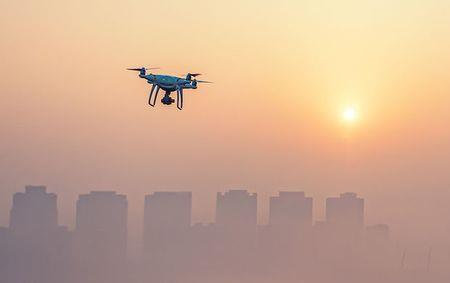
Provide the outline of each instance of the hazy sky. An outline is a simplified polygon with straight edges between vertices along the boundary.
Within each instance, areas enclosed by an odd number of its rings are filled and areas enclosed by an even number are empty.
[[[6,225],[12,193],[23,189],[25,184],[47,184],[50,191],[58,193],[62,223],[72,225],[76,195],[90,190],[113,189],[129,195],[131,220],[140,223],[144,194],[157,190],[192,190],[194,194],[194,221],[210,221],[214,218],[215,192],[237,187],[259,193],[261,223],[266,220],[268,197],[281,188],[303,190],[315,198],[316,218],[322,219],[324,198],[345,191],[354,191],[367,199],[367,224],[384,222],[392,225],[394,233],[405,235],[415,233],[418,239],[429,241],[450,236],[450,188],[450,83],[448,69],[450,65],[450,1],[374,1],[191,1],[113,1],[109,0],[77,1],[0,1],[0,224]],[[160,66],[158,72],[181,75],[191,72],[202,72],[203,78],[216,82],[187,92],[183,112],[160,104],[154,109],[147,105],[149,85],[125,67]],[[343,122],[341,113],[349,104],[355,107],[359,117],[353,123]]]

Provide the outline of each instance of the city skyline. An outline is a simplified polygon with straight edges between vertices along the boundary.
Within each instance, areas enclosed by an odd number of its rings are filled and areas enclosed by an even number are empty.
[[[329,202],[343,200],[349,198],[359,197],[356,193],[350,192],[345,192],[340,194],[336,197],[327,197],[325,203],[325,219],[314,217],[313,208],[314,197],[310,196],[306,197],[304,191],[294,190],[291,191],[283,190],[278,191],[278,195],[271,196],[269,200],[269,211],[267,221],[262,223],[258,218],[257,211],[258,202],[257,193],[251,193],[245,189],[230,189],[222,193],[217,191],[216,206],[216,210],[213,217],[215,221],[203,222],[194,221],[192,217],[192,192],[186,191],[154,191],[148,194],[144,195],[144,216],[149,214],[151,200],[166,200],[170,202],[181,204],[182,199],[176,200],[178,198],[183,196],[187,197],[185,202],[189,209],[184,209],[184,226],[193,226],[197,224],[202,224],[217,223],[217,217],[219,217],[219,224],[231,221],[236,221],[235,217],[230,218],[230,220],[222,220],[221,214],[226,213],[218,204],[222,203],[225,196],[240,197],[247,195],[252,198],[253,208],[249,211],[251,214],[249,220],[243,223],[254,223],[254,225],[278,225],[283,223],[277,223],[277,217],[283,216],[287,219],[296,213],[299,221],[299,225],[304,222],[311,226],[315,225],[318,222],[334,222],[328,215],[331,206]],[[61,225],[58,215],[57,194],[48,192],[46,185],[25,185],[25,192],[18,192],[13,195],[9,217],[9,224],[0,226],[13,228],[17,218],[14,213],[14,208],[18,206],[16,200],[22,196],[27,197],[40,194],[47,195],[52,198],[53,208],[53,213],[46,213],[53,218],[52,222],[55,227]],[[80,224],[80,211],[81,203],[87,201],[89,197],[114,196],[121,197],[126,203],[127,195],[118,195],[116,191],[106,190],[102,191],[94,190],[86,194],[79,194],[77,202],[76,210],[74,214],[76,220],[73,229],[75,231]],[[364,216],[364,202],[357,208],[363,216],[359,218],[363,228]],[[167,208],[161,207],[154,212],[164,213],[172,213]],[[298,200],[301,203],[306,201],[306,207],[292,207]],[[170,222],[176,215],[171,216],[168,214],[165,222]],[[244,212],[233,209],[228,213],[236,213],[239,215]],[[286,210],[280,213],[276,208],[280,206]],[[182,216],[182,211],[178,211],[178,217]],[[373,223],[370,225],[377,225],[380,223]],[[357,198],[362,201],[365,199]],[[67,224],[62,226],[69,227]]]
[[[430,246],[427,257],[408,252],[407,245],[398,245],[402,239],[392,239],[389,224],[365,224],[364,219],[365,210],[364,199],[351,191],[326,199],[326,219],[322,221],[313,221],[312,197],[300,191],[281,191],[270,199],[270,222],[264,225],[257,225],[257,194],[239,188],[217,193],[216,223],[195,223],[191,222],[192,193],[180,191],[170,192],[156,192],[146,195],[144,203],[143,241],[139,246],[140,254],[134,255],[126,247],[134,240],[129,238],[127,196],[111,191],[92,191],[87,194],[80,194],[76,206],[76,227],[69,230],[58,222],[57,195],[47,191],[47,187],[27,185],[24,192],[18,192],[13,195],[9,227],[0,227],[0,270],[6,283],[12,283],[30,280],[46,283],[69,282],[87,282],[98,283],[148,280],[163,282],[207,282],[211,276],[222,282],[233,278],[246,278],[253,282],[261,281],[264,273],[271,280],[285,280],[290,283],[290,276],[325,282],[329,280],[359,280],[374,272],[382,272],[388,280],[422,280],[432,273],[433,277],[447,276],[443,271],[450,260],[445,258],[442,253],[433,253]]]

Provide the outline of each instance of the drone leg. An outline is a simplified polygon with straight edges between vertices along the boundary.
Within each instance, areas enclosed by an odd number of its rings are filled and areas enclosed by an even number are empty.
[[[183,88],[179,88],[178,90],[177,88],[177,107],[180,111],[183,107]]]
[[[153,95],[152,105],[153,107],[156,103],[156,101],[160,88],[159,86],[156,86],[156,90],[154,96]]]
[[[153,84],[149,95],[149,105],[151,106],[155,106],[156,98],[157,93],[159,89],[156,84]],[[156,93],[154,97],[153,98],[153,94],[156,87]]]

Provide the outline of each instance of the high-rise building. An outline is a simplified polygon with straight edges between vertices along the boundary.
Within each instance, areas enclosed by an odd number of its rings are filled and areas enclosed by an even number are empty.
[[[256,253],[257,223],[257,193],[250,193],[245,190],[231,190],[227,192],[217,194],[216,213],[216,222],[215,226],[216,234],[216,254],[220,255],[220,261],[215,263],[219,266],[228,266],[227,275],[235,274],[246,271],[242,270],[242,266],[251,262],[255,263],[254,258]],[[253,268],[248,265],[249,269]]]
[[[258,243],[263,255],[259,259],[270,267],[272,261],[278,264],[272,266],[280,272],[287,272],[289,268],[297,264],[304,262],[311,256],[313,243],[312,226],[312,219],[313,199],[305,196],[305,192],[291,192],[281,191],[278,196],[274,196],[270,198],[269,224],[265,229],[260,229],[258,235]]]
[[[125,260],[127,248],[127,215],[128,203],[125,195],[116,194],[116,192],[110,191],[92,191],[91,193],[80,195],[76,207],[76,228],[75,230],[78,244],[80,249],[85,250],[96,257],[105,258],[109,260]]]
[[[144,224],[144,231],[150,238],[153,231],[171,230],[175,231],[180,230],[187,230],[191,224],[191,216],[192,196],[191,192],[156,192],[145,197]]]
[[[144,220],[144,257],[146,264],[147,277],[154,281],[172,281],[176,278],[181,277],[187,266],[188,258],[191,254],[189,251],[188,234],[191,224],[191,216],[192,196],[191,192],[156,192],[145,197]]]
[[[53,232],[58,229],[57,218],[57,196],[53,193],[46,193],[46,186],[25,186],[25,192],[21,192],[14,194],[12,208],[10,214],[10,227],[14,234],[29,235]]]
[[[68,276],[67,269],[69,265],[70,236],[65,227],[58,226],[57,215],[57,198],[56,194],[46,192],[46,186],[25,186],[25,192],[14,193],[10,217],[9,242],[8,240],[9,251],[13,251],[14,256],[10,260],[9,264],[15,267],[9,271],[11,282],[25,282],[48,283],[59,282]]]
[[[156,192],[145,197],[144,220],[144,254],[149,255],[154,254],[156,249],[161,249],[166,250],[177,245],[185,238],[191,224],[191,215],[192,197],[191,192]]]
[[[270,198],[270,202],[269,225],[274,226],[295,229],[295,228],[304,229],[311,228],[312,222],[313,199],[310,197],[305,197],[305,192],[289,192],[283,191],[279,192],[279,196],[274,196]]]
[[[118,194],[113,191],[93,191],[88,194],[84,194],[79,196],[76,206],[76,223],[74,239],[75,246],[74,253],[74,257],[75,281],[92,283],[121,282],[126,281],[127,272],[125,263],[127,258],[127,213],[128,205],[126,196]]]
[[[331,197],[326,200],[326,218],[327,224],[333,227],[340,227],[354,231],[359,231],[363,229],[364,223],[364,199],[360,198],[354,193],[344,193],[337,197]]]
[[[245,190],[231,190],[224,193],[217,193],[216,214],[216,225],[219,227],[231,228],[236,229],[247,227],[256,228],[257,222],[257,193],[250,193]]]

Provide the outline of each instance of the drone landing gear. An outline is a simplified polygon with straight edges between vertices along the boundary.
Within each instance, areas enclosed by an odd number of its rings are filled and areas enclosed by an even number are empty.
[[[182,88],[178,88],[177,91],[177,108],[180,110],[182,110],[183,106],[183,90]]]
[[[152,87],[151,92],[150,90],[149,101],[149,105],[153,107],[155,106],[158,93],[160,88],[156,85],[154,84]],[[156,91],[154,95],[153,94],[155,90],[156,88]]]

